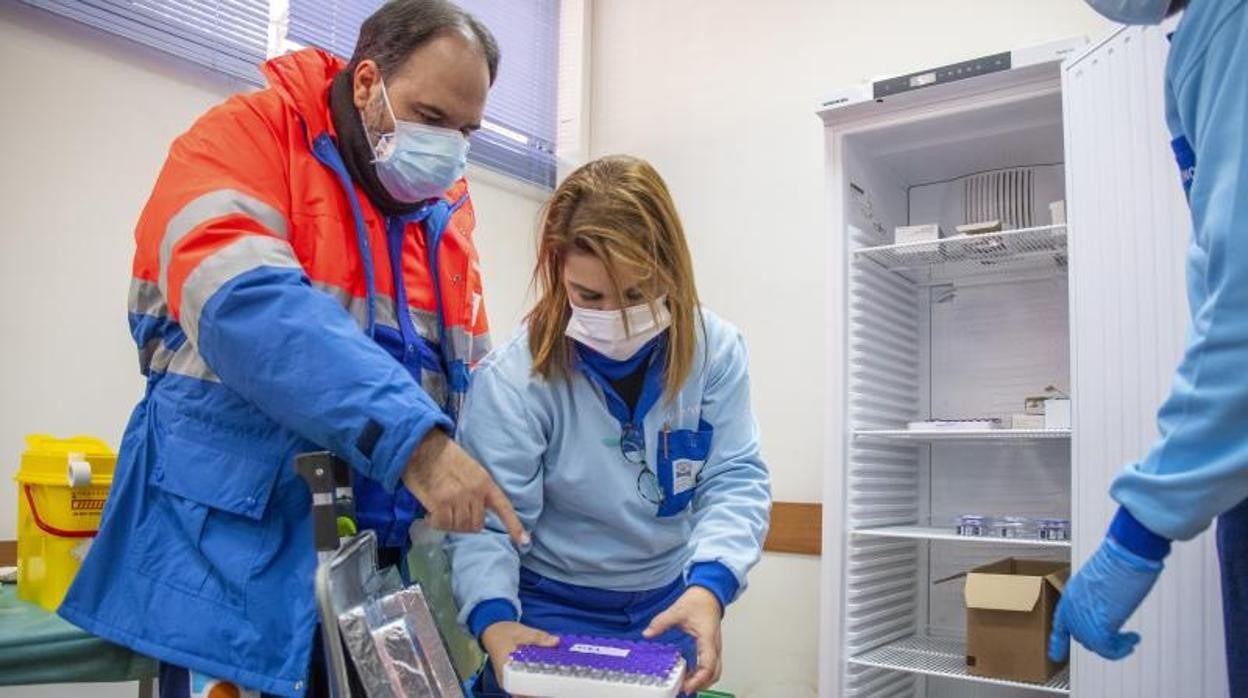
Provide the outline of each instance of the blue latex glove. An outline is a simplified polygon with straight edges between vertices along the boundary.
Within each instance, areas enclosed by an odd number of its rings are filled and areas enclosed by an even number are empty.
[[[1055,661],[1066,661],[1072,636],[1083,645],[1104,658],[1115,660],[1128,656],[1140,639],[1140,634],[1133,632],[1124,633],[1119,630],[1142,602],[1152,588],[1164,566],[1162,562],[1142,557],[1125,548],[1111,536],[1107,536],[1097,551],[1067,584],[1055,613],[1053,629],[1049,645],[1049,657]]]

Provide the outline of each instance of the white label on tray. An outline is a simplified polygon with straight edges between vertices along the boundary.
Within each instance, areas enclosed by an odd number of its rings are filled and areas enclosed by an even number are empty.
[[[620,658],[626,657],[630,654],[629,650],[620,648],[583,644],[577,644],[570,647],[568,651],[587,654],[603,655]]]

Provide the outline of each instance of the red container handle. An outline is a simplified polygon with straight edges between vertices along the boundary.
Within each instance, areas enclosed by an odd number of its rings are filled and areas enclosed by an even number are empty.
[[[37,511],[36,506],[31,491],[31,486],[27,483],[23,488],[34,522],[43,532],[56,536],[66,538],[91,538],[97,536],[98,530],[84,531],[73,531],[60,529],[52,526],[41,519]]]

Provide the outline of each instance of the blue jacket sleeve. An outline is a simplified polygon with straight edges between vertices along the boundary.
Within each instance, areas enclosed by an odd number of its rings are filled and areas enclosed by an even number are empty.
[[[534,531],[543,506],[542,458],[546,450],[548,429],[505,374],[504,367],[487,360],[475,373],[460,416],[457,439],[463,448],[484,466],[509,499],[526,530]],[[447,537],[446,548],[452,564],[452,582],[455,598],[461,610],[460,622],[471,626],[477,635],[489,626],[473,615],[477,606],[488,601],[506,601],[517,611],[522,608],[518,597],[520,556],[497,516],[489,513],[485,530],[476,534],[452,534]],[[496,621],[511,618],[491,617]]]
[[[221,381],[279,423],[347,460],[356,470],[394,491],[412,451],[431,427],[450,429],[454,426],[405,369],[363,333],[343,307],[329,295],[311,287],[300,268],[260,265],[227,281],[208,298],[198,319],[197,348]]]
[[[1194,230],[1188,260],[1188,288],[1192,317],[1189,341],[1169,395],[1158,415],[1160,439],[1143,460],[1128,467],[1112,484],[1111,495],[1151,531],[1171,539],[1189,539],[1204,530],[1214,517],[1248,498],[1248,274],[1248,83],[1248,43],[1242,40],[1248,25],[1244,2],[1216,28],[1181,48],[1176,34],[1176,56],[1171,56],[1168,79],[1173,116],[1191,143],[1197,161],[1189,195]],[[1215,3],[1207,3],[1204,10],[1213,11]]]
[[[738,585],[702,583],[718,595],[734,596],[745,588],[747,574],[760,558],[769,523],[771,496],[769,471],[760,454],[759,429],[750,405],[747,351],[742,337],[734,331],[713,346],[707,365],[709,373],[703,399],[702,417],[715,427],[708,458],[699,476],[693,504],[695,522],[690,544],[692,553],[685,577],[691,580],[706,579],[704,563],[719,563],[734,575]],[[721,598],[724,605],[733,598]]]

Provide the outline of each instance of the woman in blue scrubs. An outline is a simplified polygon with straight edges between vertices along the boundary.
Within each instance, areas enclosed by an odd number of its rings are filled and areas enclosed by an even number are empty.
[[[699,304],[684,232],[665,184],[648,162],[616,155],[591,162],[570,175],[552,196],[541,231],[535,282],[540,295],[520,333],[479,365],[460,418],[458,438],[465,449],[485,466],[506,493],[532,538],[518,550],[495,519],[482,534],[452,536],[448,542],[461,618],[482,643],[497,670],[518,644],[550,644],[558,634],[588,634],[669,642],[681,646],[689,668],[681,691],[689,695],[714,683],[720,673],[720,622],[725,608],[742,593],[748,572],[760,558],[771,502],[769,472],[759,453],[759,432],[750,404],[746,348],[738,330]]]

